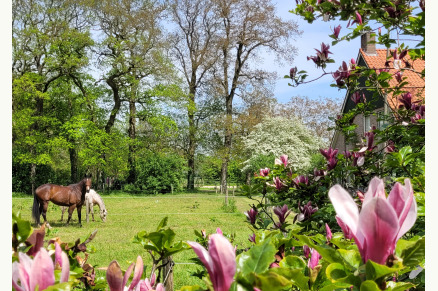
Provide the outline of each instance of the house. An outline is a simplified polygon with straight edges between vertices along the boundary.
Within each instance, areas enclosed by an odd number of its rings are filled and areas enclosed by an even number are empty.
[[[356,61],[356,65],[377,69],[381,69],[385,68],[385,63],[389,64],[389,73],[394,74],[400,70],[393,67],[406,68],[406,61],[413,70],[402,70],[402,76],[408,84],[404,86],[403,90],[412,94],[412,101],[424,101],[425,95],[425,80],[416,72],[420,72],[425,69],[425,64],[424,60],[418,60],[412,61],[408,54],[401,60],[396,60],[394,65],[393,50],[383,49],[376,49],[375,43],[369,43],[374,40],[374,35],[367,34],[362,35],[361,42],[361,46]],[[372,127],[380,128],[385,125],[377,121],[380,114],[390,114],[399,107],[400,101],[389,92],[380,91],[379,97],[374,103],[376,107],[375,114],[369,116],[357,115],[353,122],[357,125],[355,132],[358,138],[355,144],[349,144],[345,142],[344,135],[340,132],[336,131],[331,142],[331,148],[337,148],[340,152],[352,149],[361,144],[361,139],[365,132],[369,131]],[[347,91],[340,113],[344,114],[356,106],[351,97],[352,93]],[[372,98],[373,92],[365,89],[361,91],[365,96],[366,102],[371,102]],[[389,83],[394,88],[398,82],[394,77]],[[365,87],[365,78],[359,81],[361,87]]]

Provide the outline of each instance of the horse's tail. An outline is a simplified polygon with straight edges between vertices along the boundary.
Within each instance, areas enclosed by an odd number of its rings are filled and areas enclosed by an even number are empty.
[[[34,194],[34,198],[32,210],[32,216],[36,223],[39,224],[40,222],[40,213],[39,209],[40,207],[39,202],[36,196],[36,194]]]

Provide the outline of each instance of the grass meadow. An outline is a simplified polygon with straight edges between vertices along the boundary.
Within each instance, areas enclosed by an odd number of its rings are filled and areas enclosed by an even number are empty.
[[[195,240],[194,230],[204,229],[209,233],[214,233],[219,226],[225,234],[236,233],[235,243],[240,248],[249,246],[248,236],[252,233],[245,222],[246,218],[243,212],[249,209],[249,205],[252,201],[245,197],[238,196],[229,198],[235,201],[235,212],[228,212],[223,209],[224,196],[206,193],[191,193],[150,196],[137,196],[121,193],[106,195],[100,193],[105,203],[108,213],[107,221],[103,224],[98,213],[98,205],[94,207],[96,222],[86,222],[84,206],[82,210],[82,227],[78,226],[77,211],[73,212],[73,221],[68,227],[64,224],[68,216],[67,210],[64,216],[64,222],[60,222],[61,210],[59,206],[49,203],[47,218],[52,228],[46,239],[58,237],[65,242],[72,242],[81,237],[81,241],[93,231],[98,230],[96,237],[90,244],[96,249],[95,253],[90,254],[88,262],[98,268],[107,267],[112,260],[116,259],[124,270],[136,259],[137,255],[141,255],[149,271],[151,266],[149,254],[139,245],[131,242],[134,235],[139,232],[144,230],[148,232],[155,231],[158,224],[164,217],[168,215],[168,226],[176,232],[176,240]],[[185,285],[204,285],[200,279],[190,276],[198,267],[191,263],[189,259],[196,256],[192,250],[187,250],[172,256],[175,262],[174,271],[174,285],[176,290]],[[31,209],[33,201],[33,197],[12,197],[12,211],[20,211],[22,218],[31,220]],[[96,276],[105,276],[105,272],[97,270]]]

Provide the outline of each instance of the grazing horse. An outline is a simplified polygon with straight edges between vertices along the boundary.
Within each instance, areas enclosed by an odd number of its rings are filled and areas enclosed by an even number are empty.
[[[103,222],[105,222],[106,221],[107,211],[104,204],[103,200],[99,194],[93,189],[91,189],[89,193],[86,193],[85,198],[86,210],[86,214],[87,222],[89,221],[88,216],[91,211],[92,219],[94,221],[95,221],[94,216],[93,206],[97,204],[99,207],[100,212],[100,216]],[[67,207],[61,207],[62,210],[61,221],[63,221],[63,216],[65,211]]]
[[[69,216],[67,222],[69,224],[74,209],[77,208],[79,223],[81,227],[81,209],[85,199],[85,194],[90,191],[92,182],[90,178],[86,177],[77,183],[66,186],[62,186],[53,184],[44,184],[40,186],[35,190],[34,201],[32,209],[32,216],[39,225],[40,221],[40,215],[42,214],[45,222],[47,221],[46,216],[49,201],[50,201],[57,205],[69,207]]]

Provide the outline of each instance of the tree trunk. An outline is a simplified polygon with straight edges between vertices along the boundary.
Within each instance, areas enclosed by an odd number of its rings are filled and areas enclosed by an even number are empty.
[[[225,205],[228,205],[228,189],[227,185],[228,169],[228,165],[230,157],[232,140],[232,128],[233,124],[232,115],[232,97],[227,95],[226,104],[226,118],[225,127],[224,148],[224,152],[221,169],[221,193],[225,195]]]
[[[78,159],[77,152],[75,148],[69,148],[70,159],[71,169],[71,183],[75,183],[78,182]]]
[[[130,109],[129,118],[129,124],[128,133],[130,140],[128,158],[129,175],[127,179],[128,184],[129,183],[135,183],[136,179],[135,155],[135,149],[136,129],[136,112],[135,101],[136,100],[132,99],[129,102],[129,111]]]
[[[196,79],[196,74],[192,74],[190,86],[189,103],[188,110],[189,132],[188,162],[187,186],[187,190],[194,190],[195,170],[195,161],[196,139],[195,113],[196,107],[195,103],[196,85],[195,87]]]
[[[164,268],[163,269],[163,278],[165,290],[174,290],[173,270],[173,267],[174,263],[171,256],[168,257],[163,259],[163,264],[165,264]]]
[[[35,188],[36,172],[36,164],[34,163],[31,164],[30,175],[31,187],[32,191],[32,195],[35,195]]]

